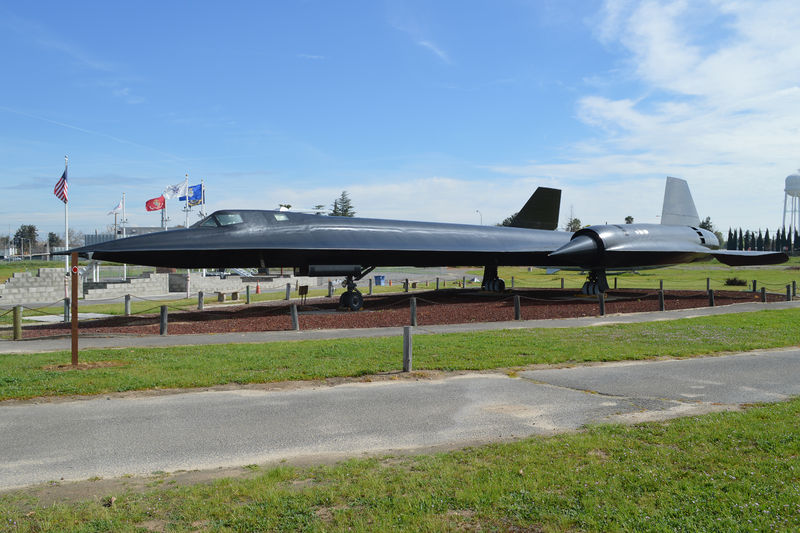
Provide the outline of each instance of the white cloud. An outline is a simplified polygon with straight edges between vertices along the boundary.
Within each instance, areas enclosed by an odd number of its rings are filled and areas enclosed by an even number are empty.
[[[452,63],[447,53],[440,48],[432,42],[428,40],[420,40],[417,44],[429,50],[434,53],[437,57],[446,63]]]

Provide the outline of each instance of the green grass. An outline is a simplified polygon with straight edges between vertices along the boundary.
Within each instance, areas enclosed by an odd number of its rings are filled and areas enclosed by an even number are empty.
[[[209,345],[163,348],[135,348],[115,350],[82,350],[80,362],[115,361],[121,366],[78,371],[45,369],[47,365],[67,364],[71,360],[68,352],[37,354],[12,354],[0,356],[0,399],[21,398],[54,395],[90,394],[146,389],[202,387],[230,383],[238,384],[358,376],[400,370],[402,366],[402,339],[398,337],[282,342],[255,344]],[[796,345],[800,343],[800,310],[793,309],[704,317],[682,320],[568,329],[524,329],[461,334],[419,335],[414,338],[414,369],[419,370],[481,370],[542,364],[629,360],[666,356],[682,357],[704,354]]]
[[[591,427],[583,432],[488,446],[434,455],[349,460],[332,466],[253,468],[250,479],[223,479],[212,483],[135,493],[119,491],[97,495],[96,500],[40,506],[34,497],[15,494],[0,497],[1,526],[10,531],[140,531],[142,527],[171,531],[390,531],[796,531],[800,526],[800,429],[800,399],[734,413],[724,413],[632,426],[608,425]]]

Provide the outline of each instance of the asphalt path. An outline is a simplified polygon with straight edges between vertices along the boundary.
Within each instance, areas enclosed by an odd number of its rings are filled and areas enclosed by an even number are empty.
[[[800,393],[800,349],[786,349],[698,359],[608,364],[523,372],[516,378],[500,374],[469,374],[430,379],[405,379],[336,385],[308,384],[285,390],[242,389],[190,392],[157,396],[109,397],[51,402],[11,402],[0,406],[0,491],[56,480],[73,480],[179,470],[207,469],[290,460],[315,460],[453,447],[573,430],[590,423],[660,419],[735,407],[743,403],[782,400]]]

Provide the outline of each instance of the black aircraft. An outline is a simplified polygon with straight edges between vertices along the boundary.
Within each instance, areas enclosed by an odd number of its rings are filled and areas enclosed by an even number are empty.
[[[699,219],[686,182],[676,178],[667,178],[661,224],[633,224],[588,226],[574,233],[557,231],[561,190],[539,187],[508,226],[486,226],[326,216],[282,211],[242,210],[221,210],[213,213],[189,228],[130,237],[81,247],[63,253],[75,252],[85,258],[143,265],[185,268],[293,267],[297,275],[345,277],[346,292],[339,299],[343,307],[358,310],[363,306],[363,298],[355,283],[379,266],[409,266],[416,267],[482,265],[484,269],[482,288],[500,292],[505,289],[505,282],[498,277],[497,266],[535,266],[579,269],[589,272],[582,291],[588,294],[607,291],[606,271],[657,267],[716,258],[727,265],[773,264],[787,261],[787,255],[781,252],[752,252],[721,250],[715,234],[699,227]]]

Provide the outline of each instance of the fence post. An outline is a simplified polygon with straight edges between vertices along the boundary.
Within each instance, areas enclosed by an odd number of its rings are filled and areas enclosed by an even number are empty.
[[[198,291],[198,302],[197,306],[198,310],[203,311],[204,307],[204,292],[202,291]]]
[[[466,288],[466,276],[465,276],[463,277],[462,278],[462,288]]]
[[[709,290],[708,292],[709,306],[712,307],[716,306],[715,305],[714,293],[713,289]]]
[[[604,292],[598,292],[599,312],[600,316],[604,316],[605,314],[605,296]]]
[[[373,280],[371,277],[368,281],[368,295],[372,295],[373,293]]]
[[[511,288],[514,289],[515,287],[515,279],[513,275],[511,278]]]
[[[403,288],[405,293],[409,292],[409,286],[410,286],[408,278],[405,278]]]
[[[520,296],[518,295],[514,295],[514,320],[521,320],[521,307]]]
[[[69,323],[70,321],[70,300],[69,296],[64,298],[64,302],[63,319],[64,323]]]
[[[663,279],[659,280],[659,289],[662,290],[663,290]]]
[[[246,284],[246,304],[250,304],[251,302],[251,291],[249,283],[247,286]]]
[[[286,285],[285,296],[285,300],[289,301],[291,296],[291,283],[287,283]]]
[[[615,275],[614,280],[614,289],[616,290],[618,287],[618,279]]]
[[[439,284],[440,280],[439,277],[436,277],[436,283],[435,290],[439,291]]]
[[[130,294],[126,294],[124,298],[124,315],[126,316],[130,316],[131,314],[131,296]]]
[[[761,302],[766,302],[767,300],[766,295],[766,291],[765,287],[762,286],[761,289]]]
[[[329,298],[333,297],[333,286],[332,281],[329,280],[328,283],[328,296]]]
[[[22,319],[22,306],[18,305],[13,307],[13,340],[21,340],[22,336],[21,317]]]
[[[757,280],[753,279],[755,280],[752,280],[752,292],[757,292]]]
[[[168,308],[165,304],[160,307],[160,335],[167,335],[168,325]]]
[[[410,297],[410,314],[411,326],[417,326],[417,306],[415,297]]]
[[[413,349],[412,342],[412,326],[404,326],[403,331],[403,372],[410,372],[412,369],[412,353]]]
[[[792,301],[792,296],[791,287],[792,286],[788,285],[786,287],[786,301]]]
[[[710,290],[710,277],[707,277],[706,280],[707,283],[705,284],[707,285],[706,288],[707,291]]]
[[[661,311],[665,311],[665,301],[663,289],[658,291],[659,306],[659,310]]]
[[[793,279],[792,284],[791,295],[792,297],[796,296],[796,281],[794,280]]]
[[[565,281],[563,277],[562,277],[560,281],[561,287],[561,289],[564,289],[565,283]]]
[[[292,327],[293,331],[299,331],[299,321],[297,307],[295,303],[290,304],[290,311]]]

